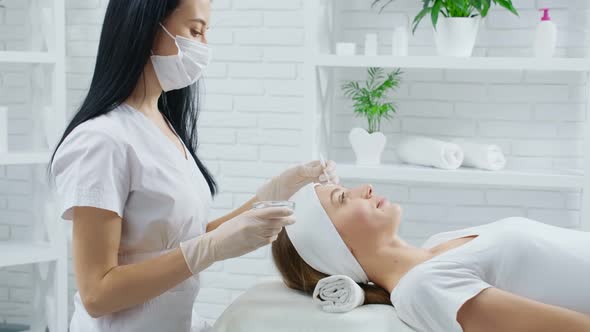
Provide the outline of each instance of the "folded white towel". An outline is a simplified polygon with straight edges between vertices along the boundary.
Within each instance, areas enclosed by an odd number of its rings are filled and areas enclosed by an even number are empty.
[[[456,169],[460,167],[464,158],[463,152],[457,144],[441,141],[425,137],[411,136],[402,139],[398,145],[397,149],[397,153],[400,159],[405,162],[411,164],[415,164],[425,166],[430,166],[443,169]]]
[[[463,149],[464,157],[463,166],[465,166],[494,171],[500,170],[504,168],[506,164],[506,159],[500,147],[492,144],[480,144],[466,141],[462,139],[457,139],[452,141]]]
[[[313,298],[316,303],[319,303],[324,311],[332,313],[338,313],[351,311],[355,308],[360,306],[364,303],[365,297],[364,291],[354,280],[347,276],[343,275],[334,275],[321,279],[317,284],[313,293]]]

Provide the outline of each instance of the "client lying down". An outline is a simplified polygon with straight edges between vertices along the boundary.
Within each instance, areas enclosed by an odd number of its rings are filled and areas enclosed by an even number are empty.
[[[488,331],[553,332],[557,331],[580,332],[590,330],[590,233],[560,228],[519,217],[503,219],[486,225],[434,235],[421,247],[413,247],[402,240],[396,233],[401,219],[401,207],[374,193],[370,185],[349,189],[340,186],[311,184],[303,188],[292,197],[296,204],[296,223],[283,230],[272,246],[273,257],[286,285],[311,294],[319,280],[330,275],[346,275],[361,285],[365,292],[365,304],[376,303],[393,305],[402,321],[418,331],[448,332],[457,331],[475,332]]]

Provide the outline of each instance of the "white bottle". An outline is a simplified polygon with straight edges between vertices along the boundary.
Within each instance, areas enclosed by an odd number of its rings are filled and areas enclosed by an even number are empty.
[[[408,43],[409,45],[408,36],[408,31],[407,26],[403,25],[395,28],[393,33],[392,44],[392,56],[408,56]]]
[[[534,46],[534,53],[536,57],[545,58],[550,58],[554,55],[556,46],[557,34],[557,30],[555,24],[551,21],[548,8],[543,8],[544,14],[541,20],[536,29],[536,32]]]
[[[365,42],[365,56],[375,56],[377,55],[378,41],[378,37],[376,33],[370,33],[366,35]]]

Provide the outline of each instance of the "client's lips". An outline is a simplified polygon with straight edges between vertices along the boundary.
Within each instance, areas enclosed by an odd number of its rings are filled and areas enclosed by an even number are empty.
[[[383,204],[385,202],[386,198],[382,197],[383,198],[380,198],[377,204],[377,208],[380,208]]]

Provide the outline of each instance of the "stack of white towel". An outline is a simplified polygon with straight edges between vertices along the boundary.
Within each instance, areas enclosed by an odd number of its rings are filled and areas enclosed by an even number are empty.
[[[506,164],[506,159],[500,147],[492,144],[480,144],[458,139],[448,142],[433,139],[425,137],[411,136],[401,140],[398,146],[397,151],[399,158],[406,163],[452,170],[463,166],[495,171],[503,169]]]

